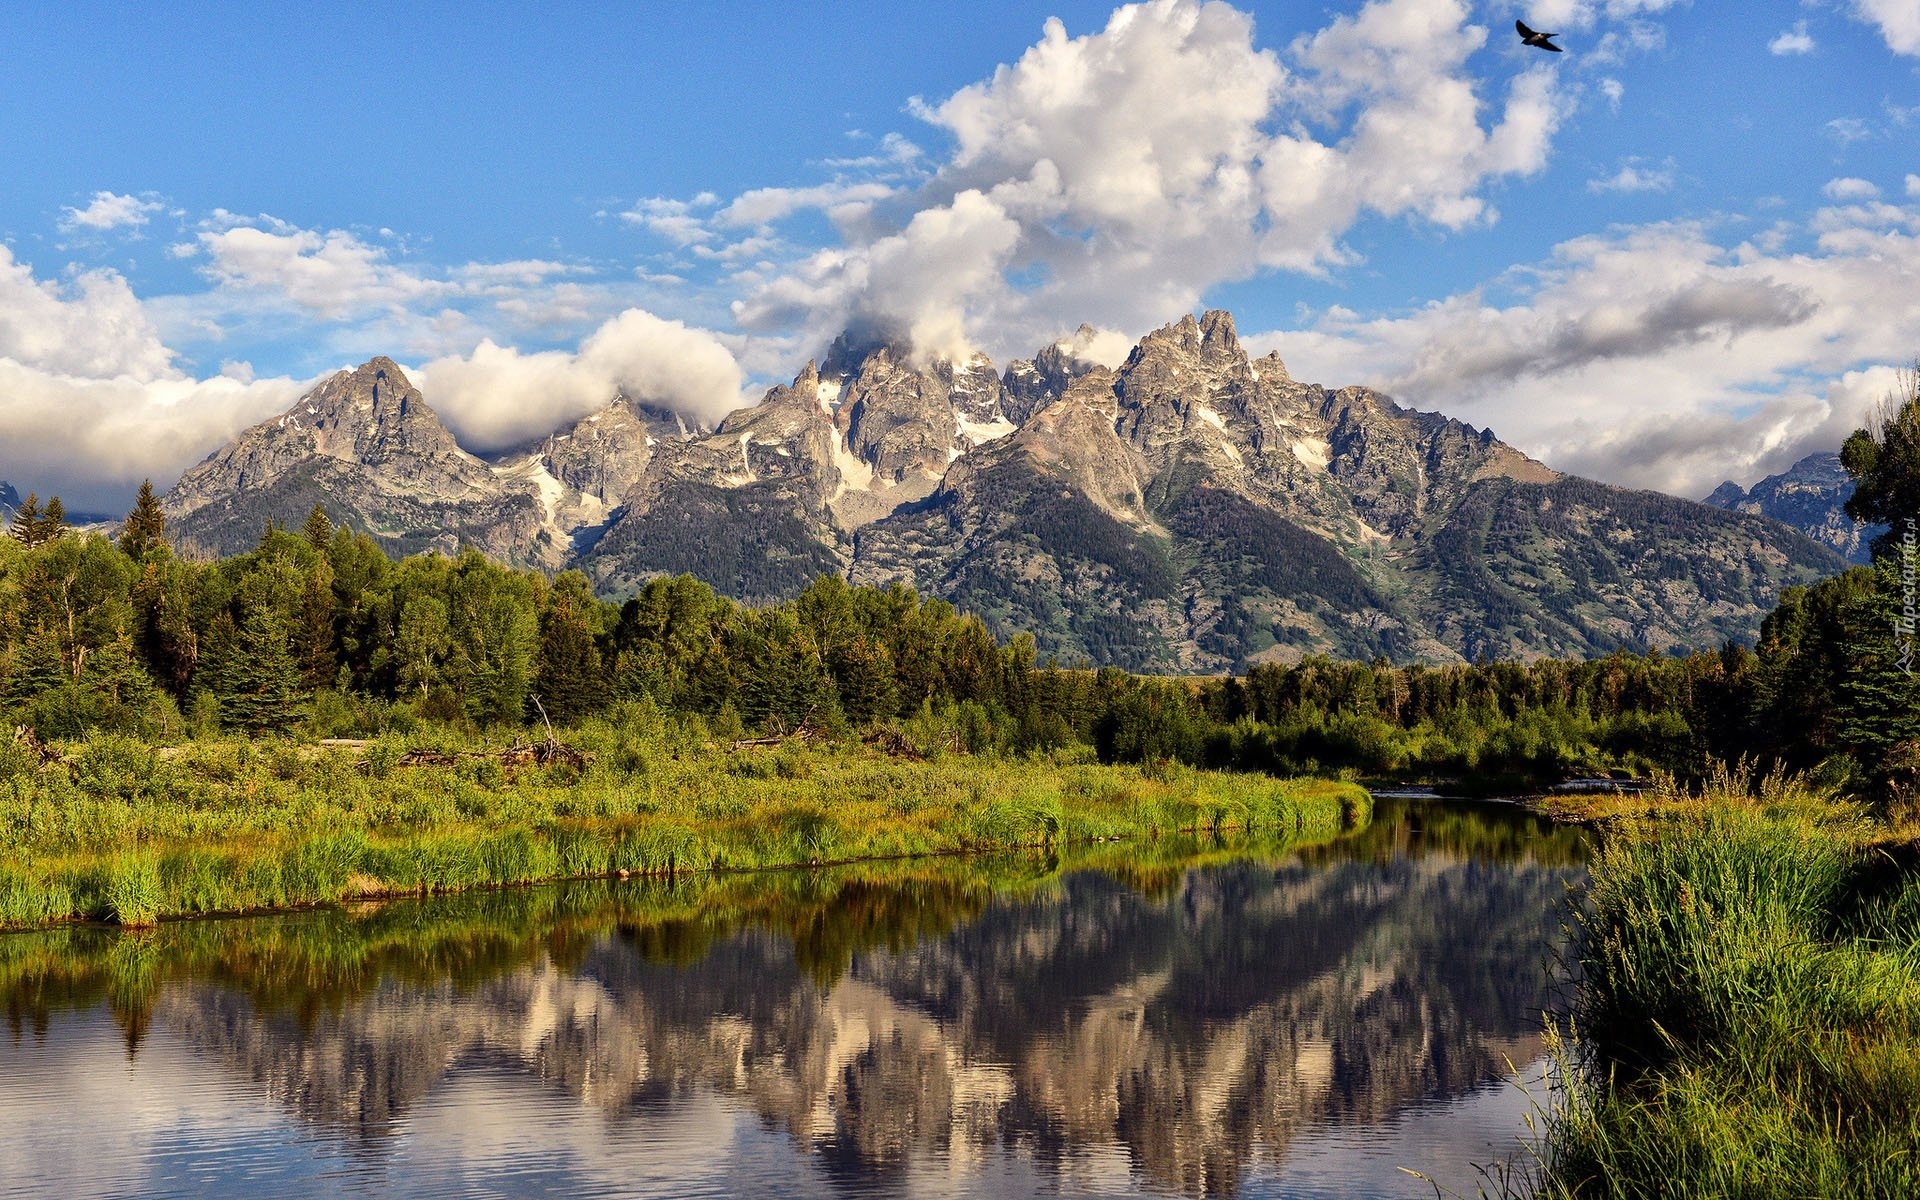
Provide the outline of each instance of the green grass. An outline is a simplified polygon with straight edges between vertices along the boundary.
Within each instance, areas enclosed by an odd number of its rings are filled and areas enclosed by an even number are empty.
[[[489,747],[443,730],[346,749],[212,740],[159,749],[105,733],[64,747],[62,763],[0,778],[0,926],[20,927],[79,917],[142,925],[165,917],[289,908],[364,897],[456,891],[570,877],[749,869],[1167,837],[1181,833],[1250,834],[1293,841],[1325,840],[1366,821],[1370,800],[1353,784],[1214,773],[1179,767],[1103,767],[1082,760],[947,756],[924,762],[892,758],[854,744],[723,749],[644,708],[568,732],[590,765],[512,768],[478,755]],[[401,767],[407,749],[431,748],[463,755],[450,766]]]
[[[1912,1196],[1920,1194],[1920,876],[1875,845],[1875,827],[1862,812],[1776,780],[1751,799],[1722,784],[1706,796],[1670,805],[1664,820],[1628,823],[1612,829],[1594,865],[1591,888],[1577,930],[1582,976],[1565,1056],[1572,1087],[1549,1119],[1543,1195],[1558,1197]]]

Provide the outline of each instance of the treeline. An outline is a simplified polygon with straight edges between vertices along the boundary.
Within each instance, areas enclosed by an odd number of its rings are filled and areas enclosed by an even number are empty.
[[[1050,718],[1073,708],[1051,692],[1081,684],[1081,673],[1036,668],[1031,638],[999,645],[980,621],[903,589],[856,588],[828,575],[787,605],[757,610],[731,602],[689,576],[654,580],[622,606],[600,601],[578,571],[553,578],[502,566],[475,552],[390,559],[367,535],[337,528],[317,509],[299,532],[269,527],[254,551],[209,564],[173,555],[145,492],[119,541],[42,527],[0,542],[0,698],[14,720],[52,738],[104,727],[150,736],[224,729],[256,734],[366,732],[421,718],[489,726],[547,720],[563,725],[645,696],[667,711],[701,715],[731,729],[777,735],[808,729],[830,732],[910,717],[926,707],[972,706],[973,741],[1027,746],[1074,738]]]
[[[980,620],[899,586],[876,590],[824,575],[792,602],[762,609],[735,604],[689,576],[655,579],[622,605],[600,601],[577,571],[551,578],[502,566],[475,552],[390,559],[367,535],[336,527],[317,509],[299,532],[269,527],[253,552],[207,564],[172,554],[157,506],[144,491],[118,542],[37,524],[0,544],[0,699],[7,719],[55,739],[102,727],[159,739],[225,731],[326,736],[377,733],[423,720],[483,728],[548,720],[561,727],[644,697],[665,712],[702,719],[718,737],[852,732],[892,723],[946,739],[953,750],[1022,752],[1091,744],[1106,761],[1176,761],[1286,773],[1345,770],[1374,775],[1562,774],[1571,770],[1679,765],[1698,749],[1686,714],[1719,673],[1719,660],[1621,656],[1596,662],[1428,668],[1311,660],[1222,680],[1153,679],[1039,662],[1030,636],[998,642]]]
[[[317,508],[299,532],[269,527],[253,552],[207,564],[173,554],[158,505],[145,487],[117,542],[63,529],[56,510],[23,509],[0,553],[0,719],[57,739],[103,727],[158,740],[228,731],[329,737],[381,733],[429,720],[483,729],[549,721],[561,727],[643,699],[722,738],[868,732],[887,724],[956,751],[1021,753],[1088,744],[1107,762],[1171,761],[1282,774],[1342,772],[1383,779],[1454,779],[1503,790],[1585,774],[1663,770],[1694,778],[1724,761],[1825,771],[1837,782],[1875,787],[1912,778],[1920,762],[1920,698],[1896,623],[1912,579],[1891,539],[1875,565],[1785,595],[1756,645],[1681,656],[1617,653],[1598,660],[1429,666],[1308,659],[1218,679],[1154,679],[1038,661],[1031,636],[997,641],[982,621],[903,587],[867,588],[825,575],[792,602],[761,609],[734,603],[688,575],[654,580],[622,605],[599,600],[578,571],[548,577],[502,566],[475,552],[390,559],[367,535],[336,527]]]

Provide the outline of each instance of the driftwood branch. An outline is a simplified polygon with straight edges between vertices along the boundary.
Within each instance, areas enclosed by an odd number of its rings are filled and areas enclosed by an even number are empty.
[[[19,725],[14,728],[12,742],[34,757],[38,766],[46,766],[62,760],[60,753],[39,740],[34,729],[26,725]]]

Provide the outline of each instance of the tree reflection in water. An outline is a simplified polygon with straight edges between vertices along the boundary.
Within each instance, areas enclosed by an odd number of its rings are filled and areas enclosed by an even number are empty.
[[[0,993],[15,1045],[57,1037],[62,1015],[110,1010],[134,1061],[157,1028],[254,1084],[307,1128],[376,1156],[408,1114],[466,1069],[508,1070],[618,1123],[640,1121],[696,1097],[724,1097],[802,1150],[829,1181],[869,1190],[934,1159],[950,1174],[1004,1153],[1058,1176],[1090,1152],[1120,1148],[1140,1181],[1187,1194],[1233,1194],[1260,1163],[1279,1163],[1300,1136],[1333,1125],[1383,1123],[1413,1103],[1463,1095],[1537,1057],[1565,894],[1584,874],[1581,836],[1508,811],[1383,801],[1372,826],[1336,844],[1292,851],[1170,844],[1104,848],[1069,862],[1031,857],[939,861],[824,872],[582,884],[263,919],[186,923],[137,934],[79,928],[0,939]]]

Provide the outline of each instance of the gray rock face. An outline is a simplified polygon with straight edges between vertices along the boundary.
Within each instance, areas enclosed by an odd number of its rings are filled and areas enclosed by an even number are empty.
[[[1717,508],[1765,516],[1784,523],[1839,553],[1851,563],[1864,564],[1871,562],[1870,544],[1885,528],[1860,524],[1847,514],[1844,506],[1853,493],[1855,484],[1835,453],[1825,452],[1805,456],[1786,471],[1761,480],[1749,490],[1727,480],[1702,502]]]
[[[296,529],[315,505],[323,505],[334,520],[368,532],[388,548],[402,553],[434,548],[450,553],[468,544],[508,562],[545,566],[563,561],[569,548],[548,532],[542,493],[533,480],[499,472],[462,450],[396,363],[383,357],[331,377],[280,416],[256,426],[186,473],[162,500],[177,547],[221,556],[251,548],[269,520]]]
[[[0,480],[0,521],[9,520],[21,503],[21,497],[12,485],[8,481]]]
[[[659,574],[692,573],[733,596],[759,601],[791,596],[820,574],[846,570],[848,542],[829,505],[842,484],[840,435],[823,400],[819,373],[811,362],[791,386],[773,388],[760,405],[733,413],[711,435],[656,443],[646,470],[621,498],[620,511],[582,565],[604,589],[623,592]]]
[[[1770,520],[1562,476],[1474,427],[1353,387],[1332,390],[1295,380],[1277,355],[1250,360],[1227,313],[1209,311],[1147,334],[1118,371],[1088,364],[1074,352],[1091,330],[997,371],[987,359],[922,364],[886,336],[843,336],[825,359],[710,431],[688,429],[669,413],[624,396],[572,427],[490,463],[466,455],[389,360],[343,373],[188,473],[166,499],[180,536],[221,553],[252,546],[266,518],[297,526],[314,502],[399,550],[472,544],[505,560],[553,568],[575,564],[616,596],[659,574],[691,572],[732,596],[758,602],[790,597],[824,571],[874,585],[902,581],[982,615],[999,633],[1032,630],[1044,655],[1157,671],[1215,672],[1309,653],[1453,661],[1480,656],[1586,655],[1621,647],[1697,648],[1751,635],[1781,589],[1839,569],[1835,554]]]
[[[1002,378],[1004,416],[1019,425],[1061,396],[1074,378],[1092,368],[1092,364],[1082,362],[1069,353],[1064,343],[1056,342],[1044,347],[1031,360],[1017,360],[1009,364]],[[1090,326],[1082,325],[1076,339],[1091,338],[1094,333]]]
[[[1434,414],[1412,412],[1365,388],[1327,389],[1295,381],[1276,357],[1250,362],[1226,313],[1210,313],[1149,333],[1118,372],[1086,371],[1006,439],[957,460],[933,496],[857,532],[853,578],[878,585],[899,578],[981,614],[999,628],[1034,630],[1044,652],[1149,670],[1212,672],[1307,652],[1455,661],[1485,652],[1522,656],[1591,654],[1620,646],[1698,646],[1750,635],[1781,586],[1814,579],[1839,565],[1827,552],[1788,532],[1751,520],[1729,525],[1701,506],[1566,478],[1479,430]]]

